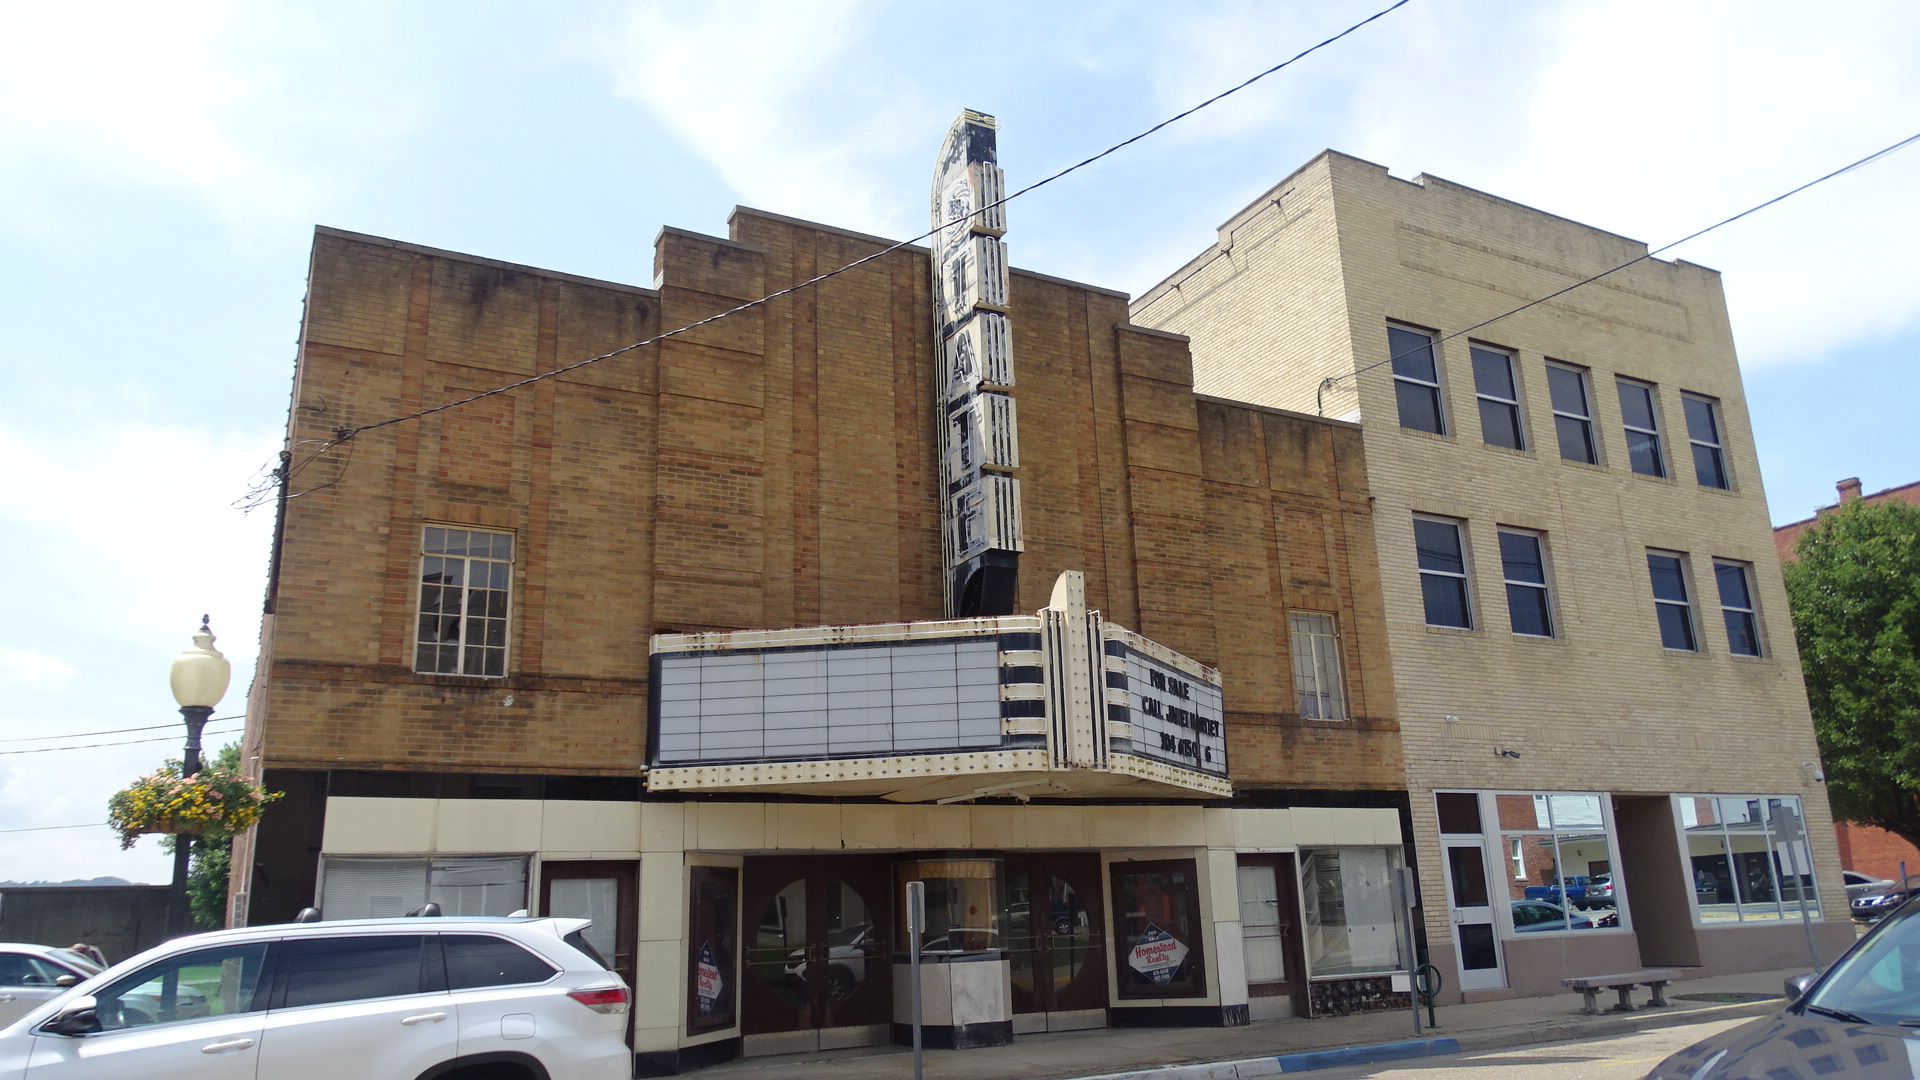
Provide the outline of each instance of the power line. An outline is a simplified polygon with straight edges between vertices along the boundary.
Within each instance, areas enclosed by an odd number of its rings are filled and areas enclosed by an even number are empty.
[[[1648,251],[1640,256],[1476,324],[1433,340],[1425,344],[1347,373],[1323,379],[1318,390],[1321,395],[1342,379],[1364,373],[1438,344],[1468,334],[1654,257],[1666,251],[1732,223],[1824,182],[1864,166],[1920,140],[1920,133],[1916,133],[1808,182],[1665,245]]]
[[[177,730],[182,726],[178,723],[116,729],[8,739],[0,739],[0,744],[30,741],[41,741],[55,739],[91,737],[171,728]],[[209,718],[208,723],[217,723],[244,718],[244,714],[234,714],[229,716]]]
[[[0,829],[0,834],[4,834],[78,829],[104,827],[108,827],[107,823],[91,823],[87,824],[22,828]]]
[[[0,756],[10,756],[131,745],[158,742],[167,742],[176,741],[173,735],[153,738],[63,746],[47,747],[32,749],[0,751]],[[208,732],[203,734],[227,735],[236,734],[240,731],[224,731],[220,732]]]
[[[1398,0],[1372,15],[1229,88],[1110,147],[959,217],[837,268],[683,326],[608,352],[483,392],[403,415],[355,427],[342,427],[302,464],[308,464],[331,448],[349,442],[359,434],[418,419],[531,385],[674,337],[809,288],[936,235],[941,229],[988,211],[1045,186],[1117,152],[1185,118],[1232,95],[1363,28],[1412,1]],[[239,500],[246,503],[257,497],[257,490]]]

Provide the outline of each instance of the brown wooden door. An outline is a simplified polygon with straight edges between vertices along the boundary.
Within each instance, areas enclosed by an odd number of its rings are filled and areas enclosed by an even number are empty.
[[[1297,870],[1292,854],[1241,855],[1238,865],[1242,934],[1250,996],[1258,998],[1283,997],[1292,999],[1293,1016],[1306,1016],[1303,940],[1298,910]]]
[[[1101,898],[1098,855],[1089,853],[1050,853],[1009,856],[1006,863],[1009,903],[1006,941],[1010,960],[1013,1008],[1016,1013],[1041,1013],[1103,1008],[1107,1005],[1104,931],[1105,921]]]
[[[589,918],[594,922],[585,935],[630,987],[637,985],[634,963],[637,932],[637,862],[629,860],[587,860],[579,861],[549,861],[541,863],[540,913],[548,916]]]
[[[891,911],[888,866],[884,860],[824,857],[751,859],[745,863],[742,910],[746,923],[745,961],[742,974],[743,1032],[747,1035],[891,1023],[892,1017],[891,960]]]

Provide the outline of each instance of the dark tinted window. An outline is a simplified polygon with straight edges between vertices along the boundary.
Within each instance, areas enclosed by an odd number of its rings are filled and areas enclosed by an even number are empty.
[[[479,935],[442,935],[440,940],[444,954],[449,988],[454,990],[479,987],[542,982],[551,977],[558,969],[514,943],[502,939]]]
[[[563,939],[565,943],[579,951],[591,959],[601,967],[612,970],[612,966],[606,959],[585,937],[583,932],[576,931],[566,935]]]
[[[423,937],[419,935],[295,939],[283,943],[284,1008],[415,994],[422,991]]]

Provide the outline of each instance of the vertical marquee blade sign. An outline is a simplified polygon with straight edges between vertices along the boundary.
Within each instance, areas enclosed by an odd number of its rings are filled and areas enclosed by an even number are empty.
[[[1017,437],[1008,296],[1008,266],[1005,243],[1004,177],[996,162],[996,121],[990,116],[966,110],[951,126],[939,155],[932,192],[932,295],[935,311],[935,398],[940,416],[941,478],[944,522],[943,549],[948,575],[947,610],[950,617],[1005,615],[1015,612],[1018,557],[1021,550]]]

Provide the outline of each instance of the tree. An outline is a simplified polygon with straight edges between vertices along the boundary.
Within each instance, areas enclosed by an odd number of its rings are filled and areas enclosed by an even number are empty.
[[[1890,499],[1871,502],[1855,499],[1821,516],[1797,541],[1794,560],[1784,567],[1788,597],[1833,812],[1842,820],[1884,828],[1920,846],[1920,507]]]

